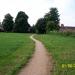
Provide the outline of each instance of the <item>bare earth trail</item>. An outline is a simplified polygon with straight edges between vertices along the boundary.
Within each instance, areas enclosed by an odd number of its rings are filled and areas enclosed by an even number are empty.
[[[39,41],[35,39],[34,40],[33,34],[30,38],[35,42],[35,51],[32,58],[31,59],[27,65],[28,66],[26,66],[20,71],[18,75],[53,75],[51,73],[53,65],[52,67],[52,56],[49,56],[46,49],[43,44]]]

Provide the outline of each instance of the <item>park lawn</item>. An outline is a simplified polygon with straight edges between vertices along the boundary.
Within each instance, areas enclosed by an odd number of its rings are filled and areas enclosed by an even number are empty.
[[[65,36],[53,34],[46,34],[42,35],[36,35],[35,37],[44,43],[44,44],[48,50],[48,52],[50,52],[52,54],[54,62],[54,68],[53,75],[75,75],[75,37]]]
[[[33,41],[29,38],[31,34],[19,33],[0,33],[0,75],[15,75],[15,72],[16,74],[18,70],[22,67],[24,66],[22,65],[25,65],[30,57],[32,56],[34,49],[34,45]]]

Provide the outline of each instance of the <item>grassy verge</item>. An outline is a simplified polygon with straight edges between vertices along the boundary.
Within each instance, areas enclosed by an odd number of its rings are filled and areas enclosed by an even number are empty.
[[[31,57],[34,50],[34,44],[30,38],[29,39],[30,34],[26,34],[12,33],[0,33],[0,75],[15,75],[16,72],[22,67],[24,66],[22,65],[25,65],[30,57]]]
[[[54,34],[47,34],[45,35],[37,35],[36,38],[43,42],[46,47],[50,53],[52,53],[53,58],[55,62],[54,67],[54,71],[53,75],[75,75],[75,38],[73,37],[68,37]]]

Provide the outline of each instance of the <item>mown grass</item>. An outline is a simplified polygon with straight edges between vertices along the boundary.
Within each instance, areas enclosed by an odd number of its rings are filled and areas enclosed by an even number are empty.
[[[37,35],[36,38],[43,42],[46,47],[51,54],[52,54],[53,58],[54,62],[55,61],[54,66],[54,70],[53,73],[54,71],[53,75],[75,75],[75,37],[68,37],[70,36],[66,37],[68,36],[64,36],[57,34],[47,34],[45,35]]]
[[[34,44],[30,38],[29,39],[30,34],[24,34],[20,33],[22,34],[18,33],[0,33],[0,75],[15,75],[20,68],[24,66],[22,65],[25,65],[30,57],[31,57],[34,50]]]

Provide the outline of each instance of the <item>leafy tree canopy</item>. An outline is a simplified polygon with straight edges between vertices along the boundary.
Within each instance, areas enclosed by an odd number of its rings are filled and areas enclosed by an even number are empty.
[[[46,33],[46,22],[45,18],[41,18],[37,21],[36,25],[37,33]]]
[[[6,14],[4,19],[2,23],[4,30],[4,31],[9,32],[11,32],[13,28],[14,25],[13,18],[9,13],[7,14]]]
[[[52,22],[56,23],[52,25],[55,25],[50,27],[54,27],[52,28],[51,29],[55,28],[53,29],[55,30],[59,30],[59,20],[60,22],[59,16],[60,16],[58,12],[57,8],[51,8],[49,12],[47,13],[46,14],[44,17],[46,20],[46,22],[49,22],[49,20],[52,24]]]
[[[15,24],[14,29],[15,32],[19,32],[24,33],[25,32],[29,32],[29,28],[30,26],[28,22],[28,18],[27,14],[24,13],[26,12],[21,11],[20,12],[19,11],[15,20]]]

